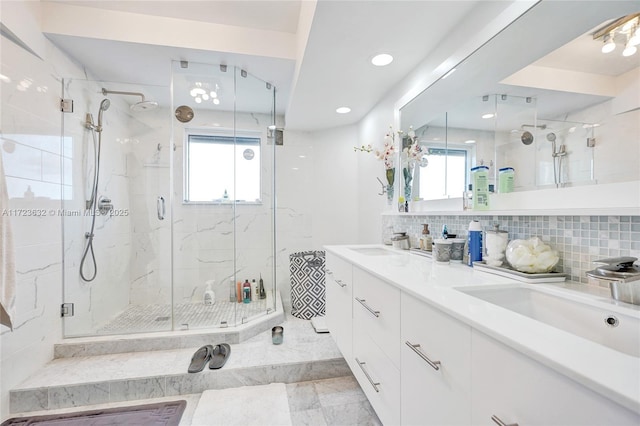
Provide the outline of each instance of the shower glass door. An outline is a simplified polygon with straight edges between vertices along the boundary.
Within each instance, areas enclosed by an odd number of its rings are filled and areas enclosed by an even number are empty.
[[[173,278],[176,328],[191,329],[232,326],[248,322],[275,309],[274,226],[274,144],[270,138],[274,121],[274,87],[236,67],[189,62],[173,62],[172,67],[173,108],[176,117],[172,122],[175,151],[173,169]]]
[[[109,334],[119,334],[172,330],[171,245],[170,173],[172,161],[171,133],[168,123],[171,118],[168,87],[147,86],[73,79],[63,81],[63,98],[73,100],[73,112],[63,113],[63,209],[58,213],[63,219],[64,275],[64,333],[66,337]]]

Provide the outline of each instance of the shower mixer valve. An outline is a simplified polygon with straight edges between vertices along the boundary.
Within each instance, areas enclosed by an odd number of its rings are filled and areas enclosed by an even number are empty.
[[[111,199],[103,196],[99,198],[98,205],[98,209],[100,213],[100,214],[105,215],[113,211],[114,206],[113,205]]]

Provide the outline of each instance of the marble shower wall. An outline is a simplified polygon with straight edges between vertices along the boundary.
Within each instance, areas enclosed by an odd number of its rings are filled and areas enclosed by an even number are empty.
[[[2,112],[1,116],[0,157],[3,162],[9,195],[9,205],[0,205],[0,213],[9,215],[14,239],[17,274],[14,326],[13,331],[0,325],[0,419],[7,419],[9,403],[8,391],[53,358],[53,344],[61,339],[62,322],[61,318],[63,254],[62,247],[62,198],[70,196],[70,188],[60,186],[72,177],[62,170],[70,170],[71,154],[69,140],[61,142],[60,99],[62,84],[61,76],[84,77],[84,71],[38,33],[43,49],[39,53],[44,60],[34,56],[3,37],[2,41],[0,75]],[[2,4],[4,14],[9,5]]]
[[[202,301],[207,280],[215,279],[214,291],[217,299],[228,300],[230,295],[230,279],[256,281],[262,276],[267,292],[274,288],[274,267],[273,248],[274,242],[273,211],[274,148],[267,136],[267,128],[271,123],[271,117],[267,114],[240,113],[218,112],[195,108],[195,118],[189,123],[174,122],[174,140],[176,147],[174,152],[173,171],[174,180],[173,207],[174,240],[173,248],[174,270],[174,295],[177,303]],[[184,204],[183,199],[183,174],[185,129],[199,129],[234,128],[261,133],[261,204],[207,204]]]

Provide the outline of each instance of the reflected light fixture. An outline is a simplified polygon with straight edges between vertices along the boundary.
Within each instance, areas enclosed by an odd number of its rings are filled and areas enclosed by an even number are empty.
[[[340,107],[336,109],[336,112],[340,114],[345,114],[350,112],[352,110],[348,107]]]
[[[463,143],[468,144],[475,144],[476,142],[476,140],[470,139],[471,140],[467,140]]]
[[[389,54],[383,53],[375,56],[371,59],[371,63],[376,66],[385,66],[389,64],[393,61],[393,56]]]
[[[624,16],[596,30],[592,35],[594,40],[604,43],[601,48],[602,53],[606,54],[613,52],[618,44],[625,47],[622,52],[622,56],[627,57],[634,55],[637,51],[637,47],[640,43],[640,13],[636,13]]]
[[[190,89],[189,92],[190,96],[193,97],[196,103],[200,104],[204,101],[209,101],[213,102],[213,104],[217,105],[221,102],[218,97],[218,93],[220,89],[217,83],[212,84],[204,82],[196,81]]]
[[[482,117],[484,119],[489,119],[494,117],[496,115],[493,113],[485,113],[487,114],[483,114]]]

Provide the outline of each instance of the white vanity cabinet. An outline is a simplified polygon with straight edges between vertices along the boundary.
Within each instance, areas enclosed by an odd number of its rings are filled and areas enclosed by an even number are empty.
[[[402,425],[471,425],[471,327],[449,316],[408,294],[403,292],[401,298],[401,349],[401,407]]]
[[[400,425],[400,290],[355,266],[353,266],[353,346],[352,369],[355,376],[381,421],[386,425]]]
[[[473,390],[471,411],[472,417],[470,424],[496,426],[500,421],[507,425],[518,424],[522,426],[542,425],[546,426],[595,425],[638,425],[639,419],[638,415],[541,364],[474,329],[472,333],[472,370],[471,386]]]
[[[325,283],[326,307],[325,314],[327,327],[336,344],[344,357],[352,367],[352,349],[353,345],[352,338],[352,292],[353,288],[352,267],[350,263],[327,251],[326,256]]]

